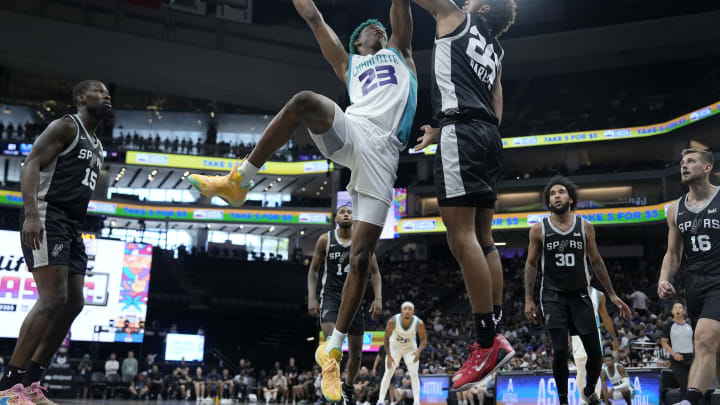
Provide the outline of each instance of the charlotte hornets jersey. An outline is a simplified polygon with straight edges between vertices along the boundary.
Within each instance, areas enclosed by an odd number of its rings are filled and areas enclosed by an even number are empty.
[[[417,79],[415,74],[409,69],[398,51],[393,48],[380,49],[376,54],[365,55],[351,54],[348,66],[347,83],[351,104],[346,110],[346,114],[362,117],[370,121],[384,132],[396,134],[401,143],[403,148],[407,145],[417,104]]]
[[[623,378],[621,374],[618,369],[617,363],[615,363],[614,366],[614,375],[610,376],[608,367],[605,365],[603,365],[603,372],[605,373],[606,377],[614,387],[615,387],[619,386],[623,384]]]
[[[350,268],[349,261],[350,247],[350,243],[344,244],[337,238],[337,231],[328,231],[328,242],[326,250],[326,257],[321,290],[321,301],[329,297],[335,298],[340,302],[345,281]]]
[[[72,142],[45,168],[40,173],[37,198],[59,208],[65,212],[70,219],[84,222],[89,202],[95,188],[98,176],[104,160],[102,144],[96,136],[90,135],[77,115],[66,115],[72,119],[77,128],[77,132]]]
[[[499,123],[492,104],[492,93],[495,81],[501,66],[504,51],[488,26],[483,16],[468,12],[466,22],[449,35],[436,39],[434,44],[431,69],[433,78],[431,92],[431,100],[434,116],[441,122],[456,119],[479,119],[495,125]]]
[[[407,329],[404,328],[402,322],[402,314],[396,314],[394,317],[395,326],[390,339],[390,344],[394,346],[403,347],[417,347],[417,342],[416,340],[418,323],[422,321],[418,317],[413,315],[412,321],[410,325]]]
[[[683,241],[683,263],[688,272],[699,275],[720,275],[720,200],[718,196],[719,186],[705,207],[696,210],[687,206],[687,193],[678,202],[675,220]]]
[[[574,216],[573,225],[565,232],[560,231],[554,227],[548,216],[542,219],[543,243],[541,260],[542,274],[541,288],[555,291],[564,292],[587,290],[588,284],[588,272],[585,248],[585,235],[582,217]]]

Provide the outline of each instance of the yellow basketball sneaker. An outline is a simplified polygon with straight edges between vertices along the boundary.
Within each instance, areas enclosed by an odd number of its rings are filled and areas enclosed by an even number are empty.
[[[342,350],[335,348],[331,349],[330,353],[326,353],[325,349],[327,342],[318,346],[315,353],[315,360],[322,368],[321,388],[324,398],[331,402],[339,402],[342,397],[342,385],[340,375],[340,367],[339,363],[342,358]]]
[[[203,195],[210,198],[217,196],[221,198],[233,207],[240,207],[245,203],[248,193],[253,186],[253,182],[246,188],[241,187],[239,183],[243,178],[243,174],[238,171],[239,164],[235,164],[228,175],[224,176],[209,176],[196,174],[192,174],[186,179]]]

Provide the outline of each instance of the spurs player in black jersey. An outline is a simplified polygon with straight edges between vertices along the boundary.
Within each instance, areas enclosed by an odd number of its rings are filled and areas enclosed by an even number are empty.
[[[602,350],[598,336],[598,326],[592,301],[588,294],[589,264],[605,290],[608,298],[618,307],[621,317],[628,318],[630,313],[628,306],[616,295],[606,268],[597,248],[594,226],[574,213],[578,200],[577,187],[567,179],[557,176],[550,180],[543,192],[544,201],[552,214],[531,227],[527,259],[524,276],[525,292],[525,316],[533,323],[536,317],[536,306],[534,300],[534,291],[538,261],[541,261],[542,277],[540,295],[541,309],[552,343],[554,356],[552,366],[560,404],[568,405],[568,335],[579,335],[587,355],[586,371],[587,378],[584,390],[580,394],[581,402],[593,405],[601,404],[595,389],[602,367]]]
[[[23,205],[21,216],[21,243],[25,259],[37,285],[38,299],[26,317],[19,332],[19,337],[7,369],[0,384],[1,391],[21,383],[27,388],[40,380],[42,371],[66,336],[73,321],[83,308],[85,301],[83,290],[87,259],[79,225],[84,222],[89,201],[94,190],[103,159],[103,149],[95,131],[103,117],[111,111],[111,99],[105,84],[91,80],[78,83],[72,91],[77,114],[65,116],[52,122],[35,141],[22,169],[21,186]],[[36,403],[50,404],[37,398]]]
[[[713,167],[713,156],[711,152],[697,149],[686,149],[682,151],[681,170],[681,183],[689,187],[689,192],[681,197],[677,203],[671,204],[667,211],[668,233],[668,246],[663,261],[658,286],[658,295],[665,300],[676,294],[671,282],[681,265],[687,270],[686,297],[688,315],[695,328],[694,342],[695,356],[690,371],[685,399],[681,402],[697,405],[712,382],[714,378],[720,378],[720,362],[717,358],[720,353],[720,199],[717,194],[720,187],[712,185],[709,180]]]
[[[491,229],[497,195],[496,182],[502,171],[503,161],[502,142],[498,129],[502,116],[502,95],[501,78],[503,51],[497,38],[514,23],[516,7],[515,0],[467,0],[461,10],[452,0],[412,0],[432,14],[436,21],[436,37],[433,53],[431,98],[434,116],[440,128],[422,127],[424,133],[414,150],[420,150],[437,141],[438,145],[435,161],[435,185],[442,218],[447,230],[448,244],[461,267],[475,321],[477,339],[470,356],[453,378],[453,390],[466,390],[483,383],[483,379],[512,358],[514,350],[504,337],[497,333],[497,324],[501,317],[503,280],[500,257],[495,247]]]
[[[353,225],[353,215],[352,208],[346,205],[340,207],[335,214],[336,228],[321,235],[318,239],[308,274],[308,311],[311,316],[320,318],[321,329],[326,339],[332,335],[338,315],[344,287],[347,275],[350,270],[349,258]],[[354,382],[361,364],[363,337],[365,328],[364,321],[364,305],[361,303],[353,318],[348,331],[348,356],[346,381],[342,385],[343,396],[349,405],[354,405],[355,401]],[[382,287],[378,264],[374,254],[370,264],[370,281],[373,289],[374,299],[370,306],[369,311],[373,319],[380,319],[382,312]],[[316,298],[319,273],[323,268],[320,296],[320,301]]]

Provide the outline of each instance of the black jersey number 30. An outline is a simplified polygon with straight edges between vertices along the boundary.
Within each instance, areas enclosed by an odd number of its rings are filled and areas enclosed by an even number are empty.
[[[574,267],[575,265],[575,255],[572,253],[562,254],[564,253],[556,253],[555,256],[556,261],[555,265],[559,267]]]
[[[487,85],[489,90],[491,89],[497,75],[496,68],[496,57],[493,45],[487,43],[486,39],[480,34],[476,26],[473,25],[470,29],[470,33],[475,37],[469,37],[466,53],[472,59],[471,66],[481,81]]]
[[[97,177],[97,172],[91,170],[91,168],[86,168],[85,171],[85,175],[81,183],[83,185],[90,188],[93,192],[95,190]]]

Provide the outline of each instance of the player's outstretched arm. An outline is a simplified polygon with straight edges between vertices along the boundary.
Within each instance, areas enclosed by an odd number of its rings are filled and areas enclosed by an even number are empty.
[[[583,220],[583,224],[586,237],[586,252],[589,258],[592,269],[605,289],[611,302],[617,306],[621,317],[625,319],[629,319],[630,313],[630,309],[617,295],[613,287],[606,267],[597,247],[594,228],[590,222]]]
[[[660,298],[667,299],[674,295],[676,292],[670,281],[678,271],[683,251],[683,242],[675,220],[677,209],[677,202],[670,205],[667,211],[668,235],[668,240],[666,253],[663,259],[658,285],[658,294]]]
[[[373,319],[377,320],[381,318],[382,314],[383,307],[382,302],[382,284],[381,275],[379,270],[379,266],[375,255],[373,255],[370,265],[370,269],[371,273],[370,279],[374,294],[374,299],[370,307],[369,311]]]
[[[328,240],[328,233],[323,233],[318,239],[315,248],[313,256],[308,272],[307,280],[308,296],[308,312],[311,316],[316,317],[320,315],[321,308],[316,297],[317,289],[317,283],[319,276],[319,271],[325,259]]]
[[[78,130],[71,118],[62,118],[52,122],[40,135],[35,141],[28,157],[24,162],[21,172],[21,190],[25,219],[22,230],[22,241],[34,250],[39,250],[44,230],[39,219],[37,200],[37,189],[41,170],[46,168],[72,141]]]
[[[617,351],[619,349],[619,345],[615,328],[612,319],[607,311],[605,294],[599,291],[598,292],[598,297],[599,303],[598,308],[601,319],[605,328],[612,337],[612,346],[613,350]]]
[[[498,126],[502,122],[503,108],[503,94],[501,80],[502,69],[502,65],[499,65],[497,74],[493,85],[492,96],[492,103],[493,109],[498,120]]]
[[[451,0],[411,0],[416,4],[431,13],[436,20],[444,19],[453,14],[462,14],[464,19],[464,12]]]
[[[528,321],[534,321],[536,317],[536,306],[534,300],[534,287],[537,275],[537,265],[542,249],[542,227],[540,223],[536,223],[530,228],[529,238],[528,255],[525,266],[524,275],[525,299],[525,315]]]
[[[432,14],[436,21],[436,32],[439,37],[445,36],[451,32],[467,19],[467,14],[462,10],[451,0],[411,0],[416,4],[423,8]]]
[[[413,73],[417,76],[416,68],[412,54],[412,46],[413,24],[410,4],[410,0],[392,0],[390,12],[390,16],[392,31],[391,39],[389,39],[388,46],[397,49],[402,55],[405,62]]]
[[[347,73],[349,60],[349,56],[334,30],[325,22],[323,17],[312,0],[292,0],[297,11],[310,27],[318,43],[325,58],[331,65],[337,77],[346,83],[347,81]]]

